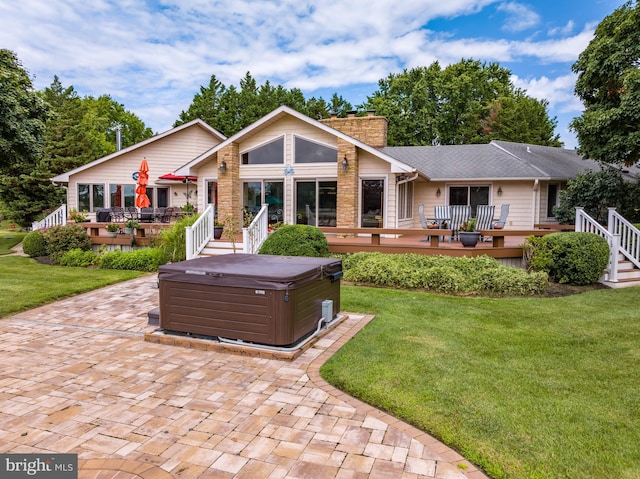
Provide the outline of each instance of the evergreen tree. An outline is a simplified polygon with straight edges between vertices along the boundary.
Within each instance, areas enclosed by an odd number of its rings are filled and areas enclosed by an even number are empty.
[[[52,183],[42,162],[44,151],[45,127],[49,112],[46,104],[34,89],[30,77],[14,53],[3,48],[0,53],[0,205],[4,214],[21,226],[27,226],[39,215],[42,210],[50,206],[57,198],[59,206],[60,194]]]

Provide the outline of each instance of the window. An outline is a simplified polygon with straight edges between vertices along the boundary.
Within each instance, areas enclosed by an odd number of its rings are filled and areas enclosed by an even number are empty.
[[[337,149],[333,148],[311,141],[299,137],[295,137],[295,163],[337,163]]]
[[[127,184],[123,185],[117,184],[111,184],[110,187],[110,206],[114,206],[125,207],[135,206],[135,184]]]
[[[476,216],[477,205],[489,205],[489,186],[453,186],[449,187],[449,205],[470,205],[472,209],[472,216]]]
[[[555,217],[553,210],[558,204],[558,198],[559,184],[549,184],[547,191],[547,218],[551,218]]]
[[[313,180],[311,181],[300,181],[296,182],[296,223],[317,226],[336,226],[337,200],[337,181],[321,181]]]
[[[270,181],[266,180],[262,181],[245,182],[243,185],[243,207],[254,216],[260,211],[262,204],[268,204],[268,219],[269,223],[284,222],[284,183],[281,181]]]
[[[150,207],[165,207],[169,206],[168,201],[169,195],[168,193],[169,189],[165,187],[147,187],[146,193],[150,201]]]
[[[384,180],[380,179],[378,180],[362,180],[361,195],[361,225],[363,228],[368,227],[383,227],[384,223]]]
[[[406,183],[402,183],[398,185],[398,219],[409,219],[413,217],[413,182],[408,182]]]
[[[93,212],[97,209],[104,208],[104,193],[105,189],[104,184],[78,184],[78,211],[87,210],[85,211]]]
[[[241,154],[242,163],[243,165],[266,164],[284,164],[284,136],[277,139],[248,151]]]

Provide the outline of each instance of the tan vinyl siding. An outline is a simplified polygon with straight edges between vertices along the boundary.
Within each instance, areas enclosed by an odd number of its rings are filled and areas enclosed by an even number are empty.
[[[197,124],[173,134],[165,137],[129,152],[124,153],[109,160],[72,175],[69,179],[67,199],[69,209],[77,208],[77,184],[105,184],[105,207],[109,207],[109,184],[136,184],[131,175],[138,170],[142,159],[146,158],[149,165],[149,187],[170,187],[169,203],[173,206],[180,206],[187,201],[182,193],[187,190],[181,183],[157,184],[158,177],[171,172],[218,144],[220,140]],[[174,191],[178,191],[178,196],[173,195]]]
[[[532,212],[536,210],[535,204],[538,200],[538,195],[534,200],[533,180],[528,181],[508,181],[480,182],[484,185],[490,184],[490,203],[495,205],[495,218],[499,216],[502,204],[510,204],[509,214],[505,228],[510,229],[532,229],[535,222]],[[415,184],[414,216],[413,227],[417,228],[421,227],[418,211],[418,204],[423,202],[425,210],[425,217],[433,217],[435,205],[448,205],[447,188],[450,186],[475,184],[471,182],[426,182],[422,181]],[[502,190],[502,196],[496,194],[499,186]],[[440,198],[436,196],[436,192],[439,187],[441,192]]]

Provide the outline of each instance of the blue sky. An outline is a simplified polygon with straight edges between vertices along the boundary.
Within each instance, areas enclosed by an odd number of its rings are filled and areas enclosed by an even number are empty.
[[[437,60],[443,66],[468,58],[497,63],[511,70],[513,83],[535,97],[550,101],[550,114],[558,119],[558,133],[568,149],[578,146],[575,137],[567,128],[568,123],[582,112],[582,103],[572,94],[576,79],[570,68],[593,36],[594,29],[601,20],[623,4],[622,0],[388,0],[289,0],[275,1],[229,0],[24,0],[0,2],[0,47],[14,51],[33,78],[36,89],[46,88],[57,74],[65,87],[72,85],[81,96],[108,94],[142,119],[154,132],[169,130],[181,111],[187,109],[201,85],[207,85],[212,73],[227,86],[237,85],[248,70],[260,85],[265,82],[300,88],[307,98],[323,96],[327,101],[335,91],[356,106],[377,89],[377,80],[411,67],[427,66]]]

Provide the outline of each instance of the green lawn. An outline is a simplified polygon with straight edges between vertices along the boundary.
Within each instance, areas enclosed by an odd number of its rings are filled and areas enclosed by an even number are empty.
[[[43,265],[30,258],[14,256],[0,256],[0,318],[16,312],[23,311],[68,296],[88,291],[111,284],[141,276],[143,273],[133,271],[105,270],[90,268],[78,268]]]
[[[10,227],[10,222],[6,221],[2,221],[0,224],[0,255],[4,255],[9,254],[14,252],[11,249],[11,248],[21,242],[23,237],[26,235],[26,232],[21,232],[17,229],[12,230]]]
[[[435,435],[495,478],[548,478],[615,479],[640,477],[640,288],[601,290],[559,298],[486,299],[439,296],[434,294],[345,286],[342,290],[341,310],[376,314],[376,318],[322,367],[321,373],[330,383]]]

